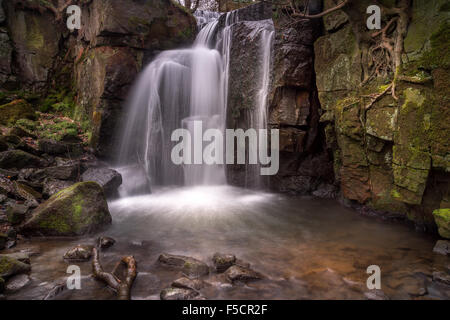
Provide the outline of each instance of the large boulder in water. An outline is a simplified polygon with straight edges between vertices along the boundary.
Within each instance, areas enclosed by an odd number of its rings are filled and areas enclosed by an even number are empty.
[[[108,207],[102,187],[98,183],[92,182],[81,182],[63,190],[53,196],[34,210],[31,218],[25,222],[21,229],[21,233],[29,235],[56,236],[78,236],[94,232],[111,223],[112,219]]]
[[[85,172],[83,173],[82,177],[82,181],[92,181],[96,182],[102,186],[107,197],[113,197],[117,196],[119,187],[122,183],[122,177],[120,173],[112,169],[106,168],[90,168]]]

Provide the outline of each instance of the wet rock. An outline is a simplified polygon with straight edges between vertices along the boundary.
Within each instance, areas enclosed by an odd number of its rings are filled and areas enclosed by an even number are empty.
[[[67,289],[67,284],[65,283],[59,283],[61,284],[56,284],[47,294],[44,298],[43,300],[52,300],[57,296],[63,292]]]
[[[321,184],[316,191],[313,192],[312,195],[319,198],[328,199],[332,199],[336,198],[337,191],[335,186],[334,186],[330,184]]]
[[[6,212],[7,214],[8,220],[11,224],[15,225],[19,224],[25,220],[29,207],[25,205],[16,204],[8,207]]]
[[[49,139],[42,139],[38,141],[38,147],[41,152],[56,156],[57,155],[62,155],[77,156],[83,153],[82,143],[77,143],[58,141],[53,140]]]
[[[106,249],[114,245],[116,241],[113,238],[109,237],[104,237],[102,236],[97,239],[98,246],[102,249]]]
[[[231,282],[235,282],[237,281],[241,282],[245,282],[257,280],[262,279],[262,275],[255,271],[251,269],[240,266],[234,265],[229,268],[225,273],[227,277]]]
[[[444,240],[438,240],[436,243],[435,247],[433,248],[433,252],[444,255],[450,255],[450,241]]]
[[[67,188],[74,184],[74,182],[70,181],[66,181],[48,178],[49,179],[44,179],[42,192],[44,197],[48,198],[61,191],[62,190]]]
[[[174,288],[168,288],[163,290],[162,289],[160,296],[161,300],[191,300],[199,296],[199,292],[190,289]]]
[[[215,253],[212,260],[217,272],[220,273],[224,272],[230,267],[235,264],[236,260],[236,259],[235,255],[229,254],[227,254]]]
[[[83,173],[82,177],[82,181],[93,181],[99,183],[103,188],[107,197],[114,197],[118,195],[117,190],[122,183],[122,176],[116,171],[112,169],[104,168],[90,168],[85,172]]]
[[[13,168],[20,169],[30,167],[45,167],[48,163],[43,159],[41,158],[21,150],[11,150],[5,151],[0,153],[0,167],[5,169],[9,169]]]
[[[41,174],[46,177],[61,180],[75,180],[78,178],[79,172],[80,170],[79,165],[63,165],[65,166],[60,166],[50,167],[43,169]]]
[[[6,292],[8,293],[12,293],[20,290],[27,286],[31,282],[31,278],[28,275],[24,274],[20,274],[22,275],[17,275],[9,279],[6,285]]]
[[[28,273],[31,269],[30,265],[24,263],[12,258],[5,256],[0,256],[0,277],[4,278],[8,278],[15,275],[19,274]]]
[[[433,280],[434,282],[438,282],[442,284],[449,285],[450,287],[450,274],[449,274],[442,272],[433,272]]]
[[[31,264],[30,257],[30,256],[28,253],[24,252],[16,252],[18,253],[2,254],[1,253],[0,258],[3,257],[4,257],[16,260],[26,264]]]
[[[91,258],[93,246],[87,245],[78,245],[73,248],[69,250],[65,253],[63,257],[65,260],[76,261],[86,261],[90,259]]]
[[[20,231],[25,235],[50,236],[73,236],[82,235],[97,231],[102,228],[111,223],[112,220],[104,194],[101,186],[94,182],[81,182],[61,191],[53,196],[34,210],[30,219],[25,222]]]
[[[365,296],[367,300],[389,300],[389,297],[381,290],[376,289],[368,292],[365,292],[364,295]]]
[[[39,204],[38,200],[42,200],[42,194],[39,193],[29,186],[25,184],[17,182],[14,182],[15,192],[18,197],[19,198],[25,200],[27,205],[32,208],[36,208]]]
[[[184,277],[183,277],[176,280],[172,283],[172,287],[176,288],[189,289],[194,290],[198,290],[202,289],[205,285],[205,284],[202,280],[196,279],[191,279]]]
[[[11,102],[0,106],[0,124],[7,125],[14,124],[17,120],[25,118],[31,119],[35,119],[36,117],[35,113],[32,106],[24,100],[15,100]]]
[[[439,233],[443,238],[450,239],[450,208],[446,208],[444,209],[438,209],[434,211],[433,212],[434,219],[438,227],[438,231]]]
[[[158,261],[160,264],[169,267],[180,269],[187,276],[192,278],[196,278],[205,275],[209,274],[209,267],[203,262],[196,259],[190,257],[174,255],[164,253],[159,256]]]
[[[10,249],[16,246],[17,243],[15,239],[8,239],[7,243],[6,241],[5,249]]]

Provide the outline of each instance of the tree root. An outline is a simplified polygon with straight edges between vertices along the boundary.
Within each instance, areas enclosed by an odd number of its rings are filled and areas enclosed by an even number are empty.
[[[113,272],[109,273],[104,271],[101,265],[99,258],[99,254],[97,248],[93,248],[93,260],[92,264],[94,277],[106,283],[110,287],[115,290],[117,294],[118,300],[130,300],[131,296],[130,297],[131,288],[137,275],[137,267],[136,262],[133,256],[126,256],[121,259],[116,265]],[[119,279],[115,274],[120,264],[124,264],[127,267],[125,279],[123,280]]]
[[[365,111],[369,110],[374,104],[378,101],[390,90],[392,91],[394,88],[394,82],[392,82],[382,93],[374,95],[367,96],[365,97],[369,97],[372,99],[370,103],[366,106],[364,107]]]

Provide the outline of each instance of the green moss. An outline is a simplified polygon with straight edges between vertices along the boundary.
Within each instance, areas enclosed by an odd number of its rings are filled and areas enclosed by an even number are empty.
[[[450,210],[449,208],[446,208],[442,209],[438,209],[433,211],[433,215],[436,223],[438,227],[438,230],[440,235],[445,238],[450,239]]]
[[[448,20],[442,23],[438,31],[431,36],[430,41],[430,45],[431,49],[426,52],[423,56],[421,61],[423,66],[428,69],[445,68],[450,68],[450,23]]]

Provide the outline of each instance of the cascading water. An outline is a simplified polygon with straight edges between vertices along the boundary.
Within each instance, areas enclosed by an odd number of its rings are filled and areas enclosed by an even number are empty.
[[[200,30],[192,49],[174,50],[162,52],[144,69],[132,91],[128,107],[129,112],[122,131],[119,162],[122,167],[118,169],[125,175],[122,191],[123,196],[139,193],[146,193],[158,186],[170,186],[221,185],[226,184],[225,169],[223,165],[190,164],[181,166],[173,164],[171,157],[172,148],[179,142],[171,142],[171,135],[174,130],[181,128],[188,129],[193,137],[195,133],[194,123],[202,122],[203,131],[212,128],[225,131],[226,114],[229,80],[230,54],[232,43],[232,25],[239,21],[238,10],[226,14],[223,29],[219,32],[219,15],[202,12],[197,14],[198,24],[204,27]],[[255,113],[251,126],[256,129],[266,128],[267,96],[270,79],[270,64],[273,30],[258,29],[257,32],[261,32],[261,54],[262,68],[261,85],[258,97],[258,106],[254,107]]]

